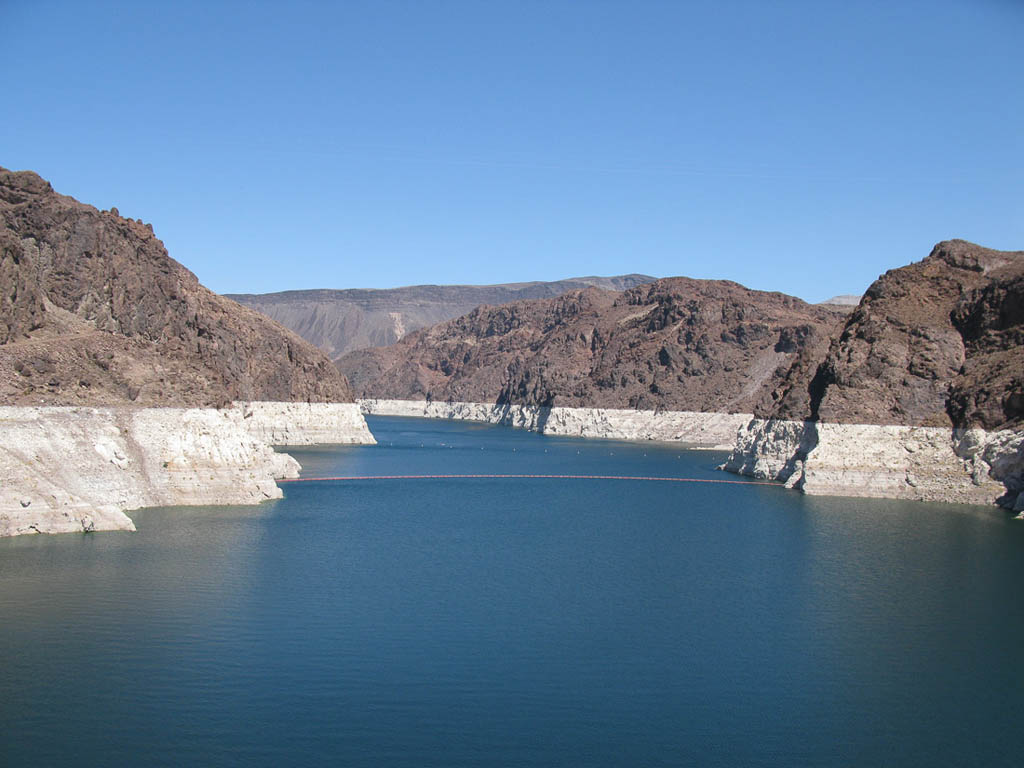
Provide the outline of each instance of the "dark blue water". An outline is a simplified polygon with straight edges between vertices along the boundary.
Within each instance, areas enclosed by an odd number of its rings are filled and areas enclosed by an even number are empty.
[[[134,513],[139,532],[0,539],[0,766],[68,765],[645,766],[1020,765],[1024,751],[1024,524],[995,509],[803,497],[776,487],[566,480],[420,480],[289,484],[285,499],[258,507],[153,509]],[[430,421],[372,418],[379,446],[295,451],[307,475],[474,473],[624,474],[736,479],[713,471],[721,455],[665,447],[552,438],[500,428]]]

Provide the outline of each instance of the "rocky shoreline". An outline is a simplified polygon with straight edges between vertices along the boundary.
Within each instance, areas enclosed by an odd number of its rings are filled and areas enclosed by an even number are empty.
[[[1011,430],[987,431],[982,429],[832,424],[754,418],[749,414],[735,414],[588,408],[546,408],[522,405],[365,399],[358,402],[365,414],[479,421],[557,435],[626,440],[649,440],[684,443],[691,448],[732,451],[721,469],[742,475],[777,481],[810,495],[888,498],[970,504],[996,504],[1024,515],[1024,432]]]
[[[526,429],[544,434],[617,440],[647,440],[685,443],[690,449],[729,450],[733,447],[737,431],[751,420],[752,414],[739,414],[570,407],[552,407],[525,405],[458,402],[436,402],[389,399],[365,399],[357,401],[364,414],[402,416],[477,421]]]
[[[254,504],[283,495],[274,480],[297,476],[301,466],[290,456],[274,451],[271,444],[296,445],[315,443],[374,443],[361,414],[354,403],[326,404],[252,402],[235,404],[227,408],[39,407],[0,407],[0,537],[37,533],[57,533],[136,529],[126,511],[149,506]]]
[[[811,495],[888,498],[974,504],[997,504],[1020,514],[1024,511],[1024,431],[1012,430],[957,429],[930,427],[863,425],[754,419],[738,433],[735,448],[721,468],[742,475],[778,481]]]

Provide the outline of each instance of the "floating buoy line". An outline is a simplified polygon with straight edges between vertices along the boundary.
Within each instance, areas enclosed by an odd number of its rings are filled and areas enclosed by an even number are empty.
[[[595,480],[646,481],[684,483],[729,484],[746,485],[765,485],[778,486],[778,483],[765,481],[732,480],[722,479],[638,476],[563,474],[507,474],[478,473],[474,474],[417,474],[307,477],[278,479],[278,483],[388,480],[485,479],[524,479]]]

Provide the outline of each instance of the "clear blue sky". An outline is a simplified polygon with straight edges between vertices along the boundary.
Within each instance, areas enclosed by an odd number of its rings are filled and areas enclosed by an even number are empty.
[[[4,87],[0,112],[0,166],[40,172],[60,193],[152,223],[172,255],[218,292],[259,292],[312,287],[382,287],[420,283],[488,283],[627,272],[732,279],[757,289],[783,290],[816,302],[836,293],[860,292],[884,270],[922,259],[938,240],[961,237],[1004,250],[1024,248],[1024,0],[733,2],[505,2],[191,3],[0,0]]]

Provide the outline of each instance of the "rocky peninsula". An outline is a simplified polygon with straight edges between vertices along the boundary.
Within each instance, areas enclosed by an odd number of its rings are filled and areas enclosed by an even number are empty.
[[[209,291],[182,265],[171,259],[149,225],[60,196],[35,173],[0,170],[0,371],[0,537],[26,533],[133,529],[126,512],[143,506],[193,504],[251,504],[282,495],[273,480],[297,474],[298,464],[270,445],[373,442],[347,382],[321,351],[264,316]]]

